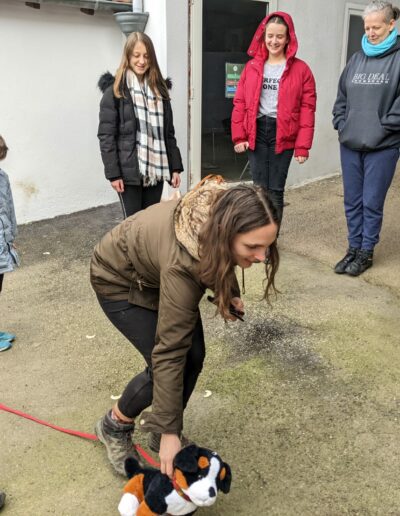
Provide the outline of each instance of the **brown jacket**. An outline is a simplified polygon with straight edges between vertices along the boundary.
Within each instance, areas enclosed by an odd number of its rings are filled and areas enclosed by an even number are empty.
[[[187,351],[191,346],[193,330],[199,315],[199,303],[206,289],[199,279],[196,267],[199,258],[197,236],[202,223],[207,219],[213,193],[217,189],[227,189],[226,183],[208,182],[201,187],[188,193],[179,201],[169,201],[154,205],[130,217],[106,234],[95,248],[91,264],[91,283],[97,293],[107,298],[117,300],[128,300],[132,303],[159,312],[155,346],[152,355],[153,376],[154,380],[152,412],[144,412],[140,421],[142,430],[166,433],[180,433],[182,429],[183,409],[182,403],[183,377]]]

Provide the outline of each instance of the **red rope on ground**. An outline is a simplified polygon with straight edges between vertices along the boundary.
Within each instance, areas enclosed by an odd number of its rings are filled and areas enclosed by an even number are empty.
[[[98,437],[96,435],[68,429],[52,424],[25,413],[16,409],[11,408],[5,405],[0,403],[0,410],[8,412],[30,420],[42,425],[64,433],[82,438],[93,441],[98,441]],[[146,451],[137,444],[133,444],[138,452],[150,465],[155,467],[159,467],[159,463],[152,458]]]

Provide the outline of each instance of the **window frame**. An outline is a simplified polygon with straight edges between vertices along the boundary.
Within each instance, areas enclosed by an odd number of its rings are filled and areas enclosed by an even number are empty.
[[[343,31],[342,53],[341,58],[341,69],[345,69],[348,50],[349,35],[350,23],[350,17],[353,15],[357,15],[361,17],[366,5],[362,4],[350,3],[345,3],[345,11]]]

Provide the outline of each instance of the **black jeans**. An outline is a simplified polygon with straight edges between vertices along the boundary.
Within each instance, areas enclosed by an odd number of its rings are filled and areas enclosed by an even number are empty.
[[[118,402],[118,407],[124,416],[130,418],[135,418],[145,409],[151,405],[153,394],[153,381],[151,356],[155,343],[155,337],[158,318],[158,312],[143,308],[125,301],[113,301],[97,295],[101,307],[108,318],[112,323],[134,346],[142,355],[147,365],[144,371],[135,376],[128,384]],[[187,354],[186,364],[184,374],[183,407],[185,408],[196,384],[199,375],[202,369],[205,356],[205,347],[202,323],[199,313],[199,318],[193,333],[192,345]]]
[[[143,187],[142,185],[124,185],[124,192],[119,194],[120,199],[123,211],[124,219],[143,209],[160,202],[162,194],[164,182],[160,181],[154,186]]]
[[[293,149],[286,150],[279,154],[275,154],[276,136],[276,119],[267,116],[263,116],[257,119],[257,129],[255,151],[248,150],[248,153],[251,173],[254,184],[262,186],[268,190],[269,197],[277,209],[279,220],[282,219],[284,200],[284,192],[288,171],[293,154]]]
[[[4,274],[0,274],[0,292],[2,291],[2,287],[3,283]]]

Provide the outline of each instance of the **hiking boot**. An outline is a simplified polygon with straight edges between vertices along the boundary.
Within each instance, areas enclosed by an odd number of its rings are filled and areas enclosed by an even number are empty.
[[[346,271],[347,273],[346,268],[356,257],[356,256],[358,249],[351,247],[349,247],[346,254],[336,265],[334,269],[334,272],[338,274],[344,274]]]
[[[355,259],[346,267],[345,272],[349,275],[354,276],[358,276],[373,265],[373,250],[364,250],[362,249],[357,252]]]
[[[122,423],[111,418],[111,410],[106,415],[97,422],[95,428],[95,433],[100,441],[105,445],[109,461],[117,472],[122,475],[126,476],[125,465],[126,458],[133,457],[141,464],[140,458],[134,446],[132,439],[132,435],[134,431],[134,423]]]
[[[156,453],[159,453],[160,450],[161,434],[152,432],[149,435],[148,441],[148,445],[151,450]],[[183,435],[181,435],[180,439],[182,448],[183,448],[192,444],[194,444],[192,441]]]

